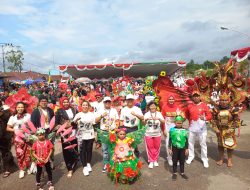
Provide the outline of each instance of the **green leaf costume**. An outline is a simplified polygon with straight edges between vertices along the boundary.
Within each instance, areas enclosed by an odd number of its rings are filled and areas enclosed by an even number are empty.
[[[188,137],[188,132],[187,130],[182,128],[180,129],[174,127],[170,129],[170,137],[172,144],[172,146],[176,147],[181,149],[185,147],[186,141]]]

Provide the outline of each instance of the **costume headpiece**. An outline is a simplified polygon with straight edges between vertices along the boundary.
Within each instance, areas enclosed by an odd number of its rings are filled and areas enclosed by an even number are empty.
[[[43,128],[38,128],[36,132],[37,135],[41,134],[45,134],[45,129]]]
[[[183,121],[181,122],[185,121],[185,118],[183,116],[179,115],[178,114],[175,118],[175,121]]]
[[[126,128],[119,128],[115,131],[118,133],[122,131],[126,132]]]
[[[230,100],[230,94],[228,94],[225,92],[223,92],[219,97],[220,100]]]

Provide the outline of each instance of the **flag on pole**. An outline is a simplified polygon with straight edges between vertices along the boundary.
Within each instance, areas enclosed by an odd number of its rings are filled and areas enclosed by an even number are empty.
[[[51,78],[50,69],[49,72],[48,83],[52,82],[51,81]]]

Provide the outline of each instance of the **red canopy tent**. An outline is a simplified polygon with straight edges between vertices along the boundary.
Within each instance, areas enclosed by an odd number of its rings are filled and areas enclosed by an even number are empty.
[[[75,78],[83,77],[87,77],[91,79],[102,79],[115,78],[123,76],[128,76],[136,78],[150,76],[158,75],[161,71],[166,71],[166,72],[169,76],[181,68],[186,66],[186,63],[183,61],[175,61],[173,62],[152,62],[136,63],[114,64],[99,64],[93,65],[95,64],[83,65],[65,65],[59,66],[59,70],[62,72],[66,72]]]
[[[249,56],[250,58],[250,47],[245,47],[247,48],[244,48],[232,51],[231,54],[231,56],[237,60],[239,62],[240,62],[248,58]]]

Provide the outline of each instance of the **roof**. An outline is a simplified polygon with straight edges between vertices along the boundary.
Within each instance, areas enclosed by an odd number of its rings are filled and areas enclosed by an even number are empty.
[[[43,74],[36,72],[32,71],[29,71],[25,72],[10,72],[0,73],[0,77],[8,77],[7,79],[10,81],[21,81],[29,79],[34,80],[40,79],[42,78],[48,80],[49,75],[45,74]],[[55,80],[61,80],[61,75],[51,75],[51,79],[52,81]]]
[[[183,61],[174,61],[168,62],[164,61],[166,62],[150,62],[136,63],[106,64],[99,64],[93,65],[95,64],[83,65],[65,65],[59,66],[60,71],[62,72],[66,72],[75,78],[86,77],[90,78],[91,79],[115,78],[123,76],[128,76],[137,78],[139,77],[143,77],[157,75],[162,71],[166,71],[167,74],[170,75],[177,71],[180,67],[186,66],[186,63]]]

